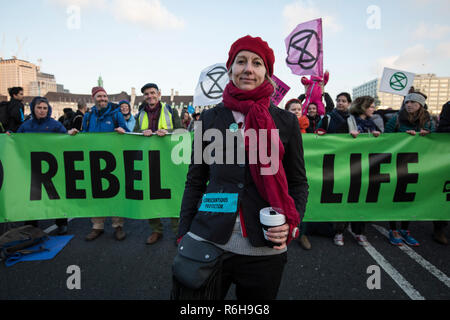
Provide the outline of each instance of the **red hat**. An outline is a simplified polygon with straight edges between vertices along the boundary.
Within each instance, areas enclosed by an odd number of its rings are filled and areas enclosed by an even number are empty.
[[[233,63],[236,56],[240,51],[247,50],[255,53],[259,55],[263,60],[267,71],[270,77],[273,75],[273,67],[275,60],[274,51],[269,47],[268,43],[263,40],[259,37],[252,37],[249,35],[241,38],[234,42],[231,47],[229,53],[229,57],[226,65],[229,70]]]
[[[100,87],[93,87],[92,90],[92,97],[94,97],[97,93],[102,91],[106,94],[107,94],[104,88]]]

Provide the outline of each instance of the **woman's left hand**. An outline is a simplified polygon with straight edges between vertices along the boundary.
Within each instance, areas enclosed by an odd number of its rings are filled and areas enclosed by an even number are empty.
[[[273,248],[277,250],[281,250],[285,248],[286,248],[286,243],[288,238],[289,230],[289,226],[287,223],[285,224],[277,227],[269,228],[266,234],[268,240],[274,243],[279,244],[279,246],[274,246]]]
[[[373,137],[377,137],[380,136],[381,132],[379,131],[374,131],[371,133],[375,136]]]
[[[424,136],[431,133],[430,132],[430,131],[423,129],[422,128],[419,134],[420,136]]]

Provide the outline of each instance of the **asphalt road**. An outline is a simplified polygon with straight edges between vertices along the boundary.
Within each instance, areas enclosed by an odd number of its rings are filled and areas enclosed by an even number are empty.
[[[431,239],[432,227],[431,222],[413,222],[411,226],[411,232],[421,243],[420,247],[402,250],[389,244],[385,236],[371,223],[367,226],[367,236],[371,246],[367,249],[359,246],[347,230],[345,237],[345,247],[336,247],[329,237],[311,236],[312,250],[306,252],[295,241],[289,245],[288,260],[277,299],[286,300],[317,299],[371,299],[408,300],[433,299],[450,300],[450,246],[444,246],[436,243]],[[0,265],[0,299],[61,299],[65,300],[90,299],[140,299],[165,300],[169,298],[171,286],[171,263],[176,252],[175,237],[170,230],[169,221],[164,221],[165,233],[163,238],[153,246],[144,245],[150,229],[146,221],[126,220],[125,227],[127,238],[120,243],[113,238],[113,231],[109,218],[104,235],[93,242],[85,242],[84,237],[90,231],[91,225],[89,219],[74,219],[69,224],[69,233],[76,235],[71,241],[52,261],[22,262],[8,268]],[[67,268],[72,265],[78,266],[81,271],[81,289],[68,290],[67,279],[72,275],[67,273]],[[368,289],[367,282],[373,273],[367,273],[368,266],[380,266],[380,289]],[[52,225],[52,221],[42,221],[40,225],[44,230]],[[226,299],[235,299],[233,286]],[[387,223],[380,222],[375,225],[387,228]],[[446,228],[447,236],[450,238],[450,228]]]

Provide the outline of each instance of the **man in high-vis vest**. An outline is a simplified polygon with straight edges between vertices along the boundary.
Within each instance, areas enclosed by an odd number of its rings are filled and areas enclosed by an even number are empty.
[[[176,129],[182,128],[180,118],[177,111],[166,104],[160,101],[161,93],[157,85],[153,83],[148,83],[142,87],[141,91],[144,96],[144,103],[139,107],[139,111],[133,132],[141,132],[145,136],[149,137],[155,135],[162,137]],[[152,229],[152,233],[147,239],[146,244],[154,244],[163,236],[163,227],[160,218],[156,218],[148,220]],[[173,231],[177,235],[179,218],[170,218]]]

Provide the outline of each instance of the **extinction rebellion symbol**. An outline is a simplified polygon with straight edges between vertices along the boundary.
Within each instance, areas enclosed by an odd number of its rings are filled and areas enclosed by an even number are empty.
[[[400,91],[406,88],[408,81],[407,77],[404,73],[400,72],[396,72],[398,73],[393,74],[391,78],[390,79],[390,86],[393,90]]]
[[[302,68],[306,70],[314,68],[319,59],[321,49],[318,34],[313,30],[302,30],[291,37],[289,45],[288,53],[288,57],[286,60],[287,64],[294,65],[298,65]],[[289,58],[291,49],[300,53],[299,57],[297,61],[290,61]],[[310,45],[311,40],[317,45]]]
[[[211,99],[217,99],[221,97],[222,97],[223,89],[220,85],[220,81],[223,76],[227,74],[227,69],[221,66],[219,66],[210,70],[206,75],[208,78],[201,82],[200,84],[203,94],[207,97]],[[205,89],[206,84],[207,86],[208,84],[209,89]]]

